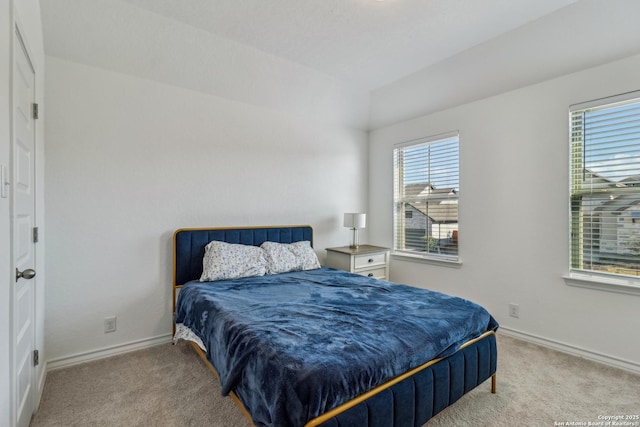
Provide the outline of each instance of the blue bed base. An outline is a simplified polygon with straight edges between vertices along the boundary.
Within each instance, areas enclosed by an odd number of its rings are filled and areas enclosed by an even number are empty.
[[[326,427],[390,427],[421,426],[438,413],[455,402],[466,393],[492,377],[492,387],[490,391],[495,392],[495,376],[497,365],[497,350],[495,333],[489,333],[483,338],[474,342],[448,357],[430,365],[411,376],[387,388],[381,387],[381,391],[352,407],[318,423],[322,416],[310,421],[307,425]],[[188,281],[198,279],[202,272],[202,260],[206,244],[213,240],[258,246],[267,241],[286,243],[307,240],[313,245],[313,230],[309,225],[297,226],[182,229],[176,231],[174,235],[174,313],[176,289]],[[215,373],[215,371],[201,351],[197,352]],[[240,408],[246,414],[247,410]]]
[[[490,378],[495,376],[497,364],[497,350],[495,333],[491,333],[481,340],[434,364],[344,412],[343,412],[318,425],[322,427],[416,427],[421,426],[438,413],[455,402],[468,392]],[[492,385],[492,392],[495,392],[495,381]]]

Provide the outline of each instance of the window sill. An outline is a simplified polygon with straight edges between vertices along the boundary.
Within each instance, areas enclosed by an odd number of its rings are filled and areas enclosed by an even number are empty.
[[[462,262],[458,259],[447,258],[443,257],[429,257],[418,255],[414,255],[401,252],[392,252],[391,255],[392,258],[404,261],[416,262],[442,266],[453,268],[459,268],[462,266]]]
[[[586,274],[582,274],[573,272],[563,276],[566,285],[603,291],[610,292],[634,295],[640,295],[640,280],[636,279],[611,276],[602,276]]]

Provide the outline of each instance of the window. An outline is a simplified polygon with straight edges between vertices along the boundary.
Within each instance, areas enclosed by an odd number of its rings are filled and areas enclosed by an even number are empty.
[[[640,224],[637,220],[640,216],[640,91],[628,94],[570,107],[570,159],[571,177],[570,182],[571,212],[571,270],[593,275],[616,275],[622,279],[626,276],[640,277]]]
[[[459,138],[457,132],[396,145],[394,149],[394,249],[396,253],[401,253],[429,258],[438,258],[448,260],[458,260],[458,208],[459,186]]]

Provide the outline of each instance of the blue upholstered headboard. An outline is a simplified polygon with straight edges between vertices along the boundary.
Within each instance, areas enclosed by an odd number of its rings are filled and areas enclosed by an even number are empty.
[[[295,226],[251,227],[192,229],[178,229],[174,235],[174,286],[180,286],[189,281],[199,279],[202,273],[204,249],[207,244],[213,240],[246,245],[260,246],[263,242],[268,241],[283,243],[290,243],[308,240],[313,247],[313,229],[307,225],[297,225]]]

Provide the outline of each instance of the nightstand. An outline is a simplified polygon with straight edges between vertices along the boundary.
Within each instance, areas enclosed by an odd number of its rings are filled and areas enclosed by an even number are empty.
[[[330,248],[326,248],[327,253],[326,266],[347,271],[365,276],[384,280],[388,280],[389,258],[389,248],[370,245],[361,245],[357,248],[352,248],[348,246]]]

